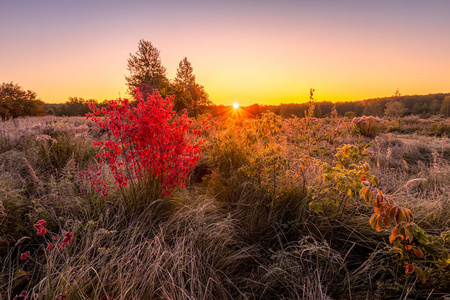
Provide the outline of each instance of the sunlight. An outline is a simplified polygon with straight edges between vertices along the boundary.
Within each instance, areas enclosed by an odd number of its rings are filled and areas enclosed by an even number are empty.
[[[234,109],[239,109],[239,104],[238,103],[234,103],[233,106]]]

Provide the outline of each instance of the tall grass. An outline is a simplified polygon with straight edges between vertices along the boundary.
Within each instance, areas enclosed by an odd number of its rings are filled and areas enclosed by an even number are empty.
[[[157,195],[136,210],[129,202],[131,190],[116,191],[112,186],[107,197],[99,195],[77,174],[95,162],[96,151],[91,141],[105,138],[104,133],[80,118],[46,119],[30,118],[0,124],[0,220],[1,298],[11,299],[25,289],[31,298],[54,299],[61,294],[70,299],[227,299],[362,299],[414,297],[445,297],[449,282],[438,283],[432,276],[426,284],[418,283],[413,276],[405,274],[394,253],[387,250],[389,230],[376,231],[369,225],[370,209],[358,196],[323,180],[323,165],[336,166],[340,159],[335,156],[345,143],[360,146],[374,138],[355,136],[349,119],[296,119],[286,120],[267,114],[258,120],[218,122],[206,135],[209,143],[200,161],[191,173],[191,182],[184,188],[178,188],[168,196]],[[414,211],[417,223],[435,238],[449,229],[450,210],[448,205],[450,164],[445,140],[420,136],[411,140],[406,137],[377,132],[378,137],[365,152],[373,173],[380,178],[380,188],[386,191],[386,197],[397,201]],[[45,249],[55,236],[60,239],[64,232],[73,232],[73,240],[63,249],[57,246],[49,250]],[[47,220],[47,234],[38,237],[32,225],[41,219]],[[142,187],[141,197],[147,197],[151,187]],[[22,261],[19,254],[30,251],[30,258]],[[105,174],[107,183],[113,183],[112,174]]]

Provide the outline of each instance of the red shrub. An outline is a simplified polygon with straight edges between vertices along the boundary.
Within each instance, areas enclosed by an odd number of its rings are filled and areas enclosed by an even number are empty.
[[[92,103],[90,108],[94,112],[87,115],[102,128],[108,130],[109,138],[106,142],[97,141],[93,144],[103,148],[98,155],[99,160],[109,166],[115,179],[115,184],[118,189],[125,187],[130,182],[137,182],[146,183],[153,181],[161,183],[163,193],[167,195],[177,187],[185,184],[190,170],[198,161],[202,150],[199,140],[201,132],[205,129],[208,118],[203,121],[200,128],[194,129],[193,121],[188,118],[186,111],[179,117],[173,109],[174,96],[162,98],[156,89],[153,94],[148,96],[146,100],[137,92],[138,103],[136,107],[132,107],[127,99],[110,101],[108,106],[100,110]],[[88,175],[92,185],[97,186],[97,191],[101,188],[104,195],[106,194],[106,185],[100,177],[101,169],[90,168]],[[104,119],[98,116],[104,114]]]

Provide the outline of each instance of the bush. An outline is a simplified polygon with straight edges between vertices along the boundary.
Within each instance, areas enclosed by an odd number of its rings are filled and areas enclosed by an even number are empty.
[[[136,107],[132,107],[127,99],[110,101],[107,107],[100,110],[93,103],[89,104],[93,112],[86,116],[108,131],[108,139],[104,141],[96,141],[94,145],[103,147],[98,156],[99,161],[108,165],[114,177],[114,184],[119,190],[132,183],[134,192],[138,188],[154,187],[154,196],[159,197],[162,192],[166,196],[177,187],[184,186],[187,181],[190,169],[199,161],[202,150],[200,136],[206,125],[208,118],[204,119],[199,128],[194,128],[192,120],[188,119],[186,111],[179,117],[173,109],[174,97],[162,98],[156,89],[152,95],[148,95],[145,101],[141,93],[137,92],[138,103]],[[101,166],[96,169],[91,166],[89,172],[85,173],[103,194],[107,195],[107,183],[102,179],[91,173],[101,174]],[[104,114],[104,120],[99,117],[100,113]]]
[[[363,117],[354,118],[352,121],[355,127],[354,132],[363,135],[363,136],[372,138],[376,136],[382,131],[383,127],[383,121],[381,118],[370,116],[361,116]]]

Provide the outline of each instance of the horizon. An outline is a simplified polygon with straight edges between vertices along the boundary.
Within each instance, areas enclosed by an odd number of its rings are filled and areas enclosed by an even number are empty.
[[[87,2],[27,1],[3,1],[0,13],[0,25],[8,30],[0,31],[0,38],[5,42],[0,52],[0,82],[13,82],[36,93],[41,100],[47,103],[65,103],[70,96],[101,101],[127,97],[125,81],[128,56],[136,52],[139,39],[149,40],[159,50],[162,63],[167,69],[167,78],[173,79],[180,60],[186,57],[192,64],[198,83],[204,86],[215,105],[231,105],[236,102],[241,106],[303,103],[309,101],[309,88],[315,88],[314,98],[318,101],[343,102],[389,97],[398,89],[403,95],[423,95],[449,92],[448,77],[450,40],[445,38],[450,26],[450,21],[445,15],[450,9],[450,2],[438,0],[432,2],[403,0],[392,3],[386,0],[374,3],[351,0],[343,1],[299,2],[285,0],[275,4],[270,1],[262,1],[256,6],[247,1],[232,1],[225,3],[198,0],[190,3],[175,1],[154,4],[141,1],[132,1],[131,5],[108,1]]]

